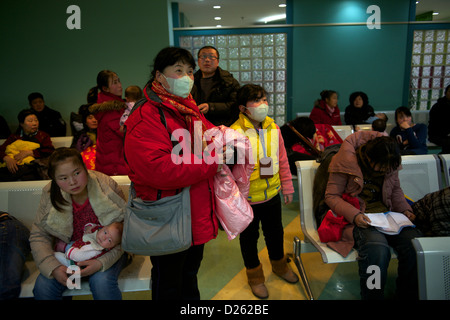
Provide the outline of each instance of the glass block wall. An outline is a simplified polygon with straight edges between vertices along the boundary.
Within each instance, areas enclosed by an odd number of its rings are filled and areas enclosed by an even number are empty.
[[[438,99],[443,96],[445,87],[450,84],[450,30],[415,30],[414,34],[412,60],[411,66],[410,91],[409,104],[412,110],[429,110]]]
[[[276,123],[280,126],[286,122],[287,106],[287,92],[286,88],[287,74],[287,33],[275,33],[273,34],[245,34],[223,35],[185,36],[180,36],[179,41],[180,47],[190,50],[196,60],[198,51],[202,46],[211,45],[218,49],[220,56],[219,66],[228,71],[238,80],[241,85],[251,83],[260,85],[264,87],[268,94],[269,108],[269,116],[275,119]]]

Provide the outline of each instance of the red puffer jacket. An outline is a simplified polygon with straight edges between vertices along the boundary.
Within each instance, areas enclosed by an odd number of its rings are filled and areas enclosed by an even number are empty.
[[[123,134],[120,130],[120,119],[126,107],[125,102],[119,97],[108,93],[100,92],[98,95],[97,103],[89,107],[89,110],[96,115],[95,116],[98,122],[97,135],[97,148],[96,155],[95,170],[108,175],[128,175],[128,167],[124,159],[123,142]]]
[[[334,110],[332,115],[330,115],[327,111],[326,103],[322,100],[317,100],[310,114],[310,118],[315,124],[319,124],[338,125],[342,125],[342,123],[340,117],[340,111],[337,105]]]
[[[170,135],[177,129],[187,129],[187,125],[184,117],[178,110],[168,103],[162,103],[159,97],[148,87],[143,91],[148,101],[130,114],[126,122],[125,149],[125,155],[130,169],[129,178],[133,181],[137,196],[144,200],[156,201],[159,191],[162,198],[168,196],[173,195],[182,188],[190,186],[193,244],[197,245],[205,243],[217,237],[218,221],[214,212],[213,178],[217,171],[218,167],[217,161],[213,161],[213,164],[208,164],[211,159],[207,160],[203,159],[194,161],[194,154],[190,165],[185,161],[179,164],[173,163],[171,155],[173,146]],[[161,121],[159,107],[163,110],[167,125],[167,129]],[[202,120],[209,129],[214,126],[206,120],[203,115],[199,112]]]

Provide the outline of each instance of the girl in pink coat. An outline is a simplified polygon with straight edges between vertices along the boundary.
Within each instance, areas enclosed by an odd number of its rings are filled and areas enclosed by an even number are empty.
[[[97,133],[97,145],[95,167],[96,170],[108,175],[128,175],[128,167],[124,159],[123,140],[124,137],[119,125],[120,119],[126,108],[126,102],[121,98],[122,94],[122,86],[119,78],[117,74],[108,70],[102,70],[97,77],[97,90],[99,90],[97,97],[97,103],[89,107],[89,111],[94,114],[98,122]]]

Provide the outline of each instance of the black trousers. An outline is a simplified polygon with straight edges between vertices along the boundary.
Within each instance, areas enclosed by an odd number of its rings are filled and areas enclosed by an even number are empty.
[[[441,154],[449,154],[450,152],[450,137],[446,136],[447,137],[432,137],[432,140],[429,140],[439,146],[441,146],[442,149]]]
[[[269,257],[272,260],[278,260],[284,257],[284,231],[282,223],[282,213],[281,198],[278,193],[275,197],[264,203],[252,205],[254,216],[253,220],[249,225],[240,235],[240,242],[241,252],[244,262],[246,268],[251,269],[259,266],[260,262],[258,255],[258,250],[257,245],[260,233],[259,228],[260,222],[268,251]]]
[[[36,166],[32,165],[19,165],[16,173],[12,173],[7,169],[9,168],[5,167],[0,168],[0,181],[2,182],[17,181],[23,181],[42,180],[37,171],[37,170]]]
[[[178,253],[167,255],[150,257],[152,264],[152,269],[151,274],[152,280],[152,300],[200,300],[200,293],[198,288],[197,275],[203,257],[204,245],[193,245],[187,250]]]

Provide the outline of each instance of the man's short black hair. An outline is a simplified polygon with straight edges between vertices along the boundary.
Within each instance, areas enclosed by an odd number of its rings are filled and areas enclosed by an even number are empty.
[[[29,93],[28,98],[29,103],[31,106],[32,101],[38,98],[44,99],[43,95],[41,93],[37,92],[34,92],[30,94]]]
[[[198,52],[198,57],[200,56],[200,52],[204,49],[212,49],[216,51],[217,55],[217,59],[220,59],[220,55],[218,50],[215,47],[211,46],[205,46],[201,48]]]

